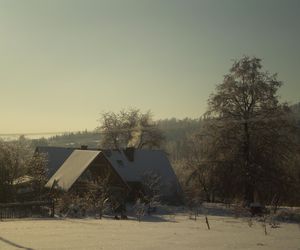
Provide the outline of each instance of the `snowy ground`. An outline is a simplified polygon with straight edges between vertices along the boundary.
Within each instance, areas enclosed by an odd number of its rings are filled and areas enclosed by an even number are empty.
[[[90,219],[38,219],[8,220],[0,221],[0,250],[11,249],[40,250],[47,249],[122,249],[126,250],[145,249],[181,250],[188,249],[294,249],[300,250],[300,227],[296,224],[281,223],[278,228],[267,227],[268,234],[265,235],[264,230],[260,222],[255,221],[250,228],[246,219],[238,219],[231,216],[208,216],[211,230],[208,230],[203,216],[198,217],[196,221],[190,220],[188,214],[177,214],[172,216],[168,215],[150,217],[140,223],[134,219],[124,220],[115,220],[107,218],[102,220]]]

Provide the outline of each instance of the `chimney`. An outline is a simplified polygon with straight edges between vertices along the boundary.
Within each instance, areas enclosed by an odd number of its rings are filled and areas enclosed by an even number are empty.
[[[128,161],[133,162],[134,160],[134,156],[135,148],[133,147],[128,147],[124,150],[123,151],[126,156],[128,160]]]

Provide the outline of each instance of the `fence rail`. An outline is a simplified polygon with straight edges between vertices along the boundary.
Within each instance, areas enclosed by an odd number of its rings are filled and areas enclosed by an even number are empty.
[[[54,202],[52,201],[29,201],[31,202],[5,203],[0,203],[0,219],[15,218],[37,217],[53,217],[54,215]]]

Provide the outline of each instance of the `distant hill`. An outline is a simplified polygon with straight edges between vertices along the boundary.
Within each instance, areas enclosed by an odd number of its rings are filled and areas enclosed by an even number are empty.
[[[79,147],[82,145],[86,145],[91,148],[95,148],[99,147],[101,138],[101,133],[94,131],[90,132],[86,131],[82,131],[84,132],[68,133],[54,136],[47,139],[45,138],[36,139],[32,140],[32,147],[41,146],[50,146],[73,147]],[[192,119],[188,118],[182,119],[170,118],[172,119],[165,119],[157,121],[158,127],[163,131],[165,138],[165,142],[164,149],[170,148],[170,145],[174,145],[179,148],[186,136],[186,134],[198,129],[201,123],[201,119]]]
[[[81,132],[75,132],[77,133],[72,132],[54,136],[47,139],[45,138],[33,139],[32,141],[32,145],[33,147],[40,146],[50,146],[71,147],[79,147],[82,145],[86,145],[91,148],[95,148],[99,147],[100,139],[100,133],[94,131],[92,132],[85,131]]]

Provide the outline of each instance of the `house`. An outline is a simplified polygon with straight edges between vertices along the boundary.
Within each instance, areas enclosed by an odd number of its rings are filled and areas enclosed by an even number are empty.
[[[46,185],[47,188],[53,188],[54,185],[62,190],[67,191],[73,188],[77,188],[87,180],[94,180],[100,176],[103,176],[109,172],[113,185],[122,187],[129,191],[131,198],[135,193],[139,192],[145,178],[152,176],[157,176],[160,182],[159,189],[162,199],[170,201],[177,201],[181,198],[182,192],[178,180],[166,155],[162,150],[139,150],[132,148],[127,148],[123,150],[111,150],[89,149],[82,147],[81,149],[57,147],[37,147],[36,152],[46,154],[48,162],[48,181]]]

